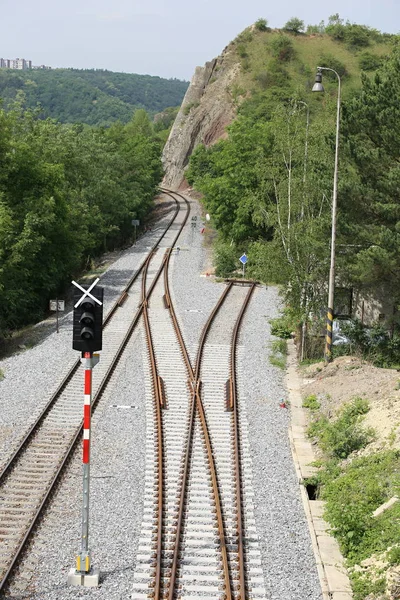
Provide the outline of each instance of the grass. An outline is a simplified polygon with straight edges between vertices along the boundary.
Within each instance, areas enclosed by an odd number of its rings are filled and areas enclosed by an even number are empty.
[[[369,404],[367,400],[363,398],[354,398],[351,402],[346,404],[337,412],[335,420],[331,421],[323,413],[316,416],[310,425],[307,432],[310,437],[317,439],[318,443],[325,455],[329,459],[346,459],[352,452],[364,448],[376,437],[373,428],[364,428],[362,424],[364,416],[369,410]],[[310,402],[316,406],[317,400],[315,396]]]
[[[1,369],[0,370],[0,381],[2,381],[5,377],[4,371]]]
[[[270,364],[277,367],[281,369],[286,369],[286,359],[288,351],[287,348],[287,339],[279,339],[273,341],[271,345],[271,354],[269,357]]]
[[[303,401],[302,406],[311,410],[311,411],[315,411],[319,409],[320,408],[320,404],[318,400],[316,395],[308,395]]]
[[[305,484],[311,483],[317,486],[317,496],[325,502],[325,518],[331,527],[331,531],[338,541],[342,552],[346,559],[352,584],[354,600],[363,600],[377,596],[383,600],[386,587],[385,571],[388,567],[400,565],[400,502],[396,503],[376,517],[372,515],[376,509],[391,498],[400,494],[400,451],[395,449],[386,450],[363,456],[356,456],[355,451],[365,448],[374,438],[374,430],[363,425],[363,420],[369,409],[368,402],[362,398],[355,398],[338,411],[334,419],[330,420],[320,412],[316,405],[318,401],[315,396],[308,396],[303,402],[316,413],[309,429],[309,434],[317,440],[324,456],[319,462],[319,470],[315,476],[306,480]],[[370,557],[378,557],[384,566],[377,569],[373,563],[361,571],[352,569]]]
[[[370,46],[357,51],[351,50],[343,43],[333,40],[328,34],[314,35],[292,35],[286,34],[292,42],[295,52],[295,58],[286,63],[282,63],[287,70],[294,86],[301,90],[308,89],[313,82],[316,68],[322,55],[330,54],[346,66],[348,75],[343,86],[343,98],[351,96],[355,89],[359,89],[361,84],[360,76],[359,57],[360,53],[367,51],[372,54],[381,56],[390,52],[390,45],[383,43],[371,42]],[[246,56],[247,71],[241,72],[236,80],[236,85],[244,90],[259,89],[254,80],[256,74],[268,71],[268,65],[272,57],[271,43],[282,33],[275,31],[254,31],[250,41],[240,40],[235,45],[236,51],[239,44],[242,53],[244,48]],[[337,90],[337,80],[331,82],[327,80],[323,82],[328,92],[332,93],[336,98]],[[317,94],[310,94],[310,103],[316,103],[322,101]]]

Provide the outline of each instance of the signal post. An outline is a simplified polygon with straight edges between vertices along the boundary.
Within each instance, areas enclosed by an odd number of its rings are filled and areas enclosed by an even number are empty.
[[[76,568],[71,569],[68,576],[68,584],[73,585],[81,585],[87,587],[97,587],[99,583],[100,570],[92,567],[88,540],[89,536],[89,502],[90,480],[90,443],[92,396],[92,370],[99,360],[99,356],[93,352],[102,349],[103,292],[103,287],[94,288],[99,280],[98,278],[90,287],[83,287],[73,281],[72,283],[77,287],[74,294],[73,337],[73,349],[81,351],[82,355],[81,361],[84,366],[84,407],[83,430],[83,496],[82,519],[81,550],[76,559]]]

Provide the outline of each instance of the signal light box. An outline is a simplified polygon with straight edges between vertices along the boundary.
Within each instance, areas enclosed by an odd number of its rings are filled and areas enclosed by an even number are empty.
[[[78,286],[81,288],[74,291],[73,337],[73,349],[80,351],[84,354],[88,352],[92,354],[97,351],[102,350],[103,309],[103,301],[104,289],[101,287],[96,287]],[[87,292],[82,295],[82,291]]]

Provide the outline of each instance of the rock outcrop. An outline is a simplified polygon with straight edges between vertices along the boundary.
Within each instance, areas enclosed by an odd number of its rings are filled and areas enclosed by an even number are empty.
[[[226,126],[230,124],[236,115],[230,88],[240,68],[239,64],[227,47],[221,56],[206,63],[204,67],[197,67],[169,136],[163,152],[163,163],[165,171],[164,185],[173,189],[178,189],[184,185],[184,172],[188,164],[190,156],[196,146],[201,142],[208,147],[226,134]]]

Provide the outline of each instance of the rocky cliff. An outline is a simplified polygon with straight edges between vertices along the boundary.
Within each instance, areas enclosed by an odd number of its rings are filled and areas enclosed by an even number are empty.
[[[197,67],[169,136],[163,152],[163,163],[165,171],[164,185],[173,189],[178,189],[184,186],[184,171],[188,164],[191,153],[200,142],[209,146],[225,135],[225,127],[231,123],[235,116],[235,110],[230,89],[231,85],[240,69],[240,65],[228,46],[223,52],[221,56],[206,63],[204,67]]]

